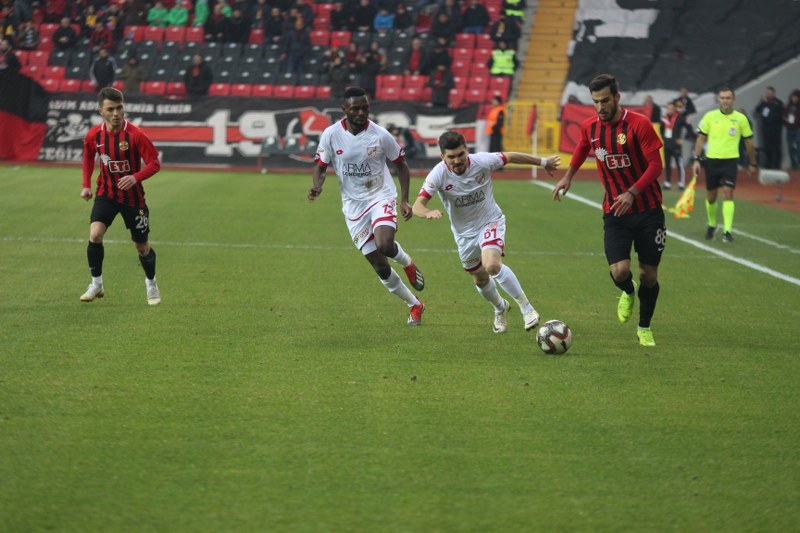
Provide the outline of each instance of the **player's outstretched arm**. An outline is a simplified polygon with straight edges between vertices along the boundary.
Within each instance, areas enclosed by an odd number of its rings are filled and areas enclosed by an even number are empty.
[[[310,189],[307,197],[309,202],[314,202],[319,195],[320,195],[322,191],[322,187],[326,177],[326,168],[319,165],[315,165],[313,171],[313,183]]]
[[[552,192],[553,200],[556,201],[560,201],[562,196],[566,194],[569,189],[571,185],[572,180],[576,170],[574,167],[570,166],[567,171],[565,175],[556,184]]]
[[[438,210],[432,210],[427,208],[428,198],[424,196],[418,196],[412,208],[413,214],[421,218],[432,219],[438,219],[442,218],[442,213]]]

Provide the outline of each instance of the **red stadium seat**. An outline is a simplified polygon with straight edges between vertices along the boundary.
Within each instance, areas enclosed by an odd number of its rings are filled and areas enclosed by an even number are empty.
[[[231,85],[230,91],[230,95],[240,97],[247,97],[251,96],[252,92],[252,87],[250,84],[238,83]]]
[[[90,92],[94,93],[98,91],[98,89],[96,85],[90,80],[82,80],[81,83],[80,87],[80,91],[85,92]]]
[[[310,37],[312,45],[316,45],[323,46],[327,48],[329,46],[330,38],[330,32],[326,30],[315,30],[310,33]]]
[[[167,87],[166,94],[172,96],[186,96],[186,88],[184,82],[168,82]]]
[[[467,75],[457,75],[459,76],[454,76],[454,83],[456,88],[466,89],[468,85],[469,79]]]
[[[62,66],[48,66],[44,68],[44,77],[59,80],[65,78],[66,67]]]
[[[273,96],[273,86],[269,84],[257,84],[252,86],[252,91],[251,96],[256,97],[262,97],[267,98]]]
[[[376,88],[389,87],[402,88],[403,84],[403,75],[397,74],[384,74],[376,76]]]
[[[136,41],[140,41],[144,40],[144,33],[147,26],[139,25],[133,25],[129,26],[126,26],[124,30],[127,38]]]
[[[211,96],[227,96],[231,94],[231,85],[227,83],[212,83],[212,85],[210,86],[208,94]]]
[[[24,75],[34,80],[38,81],[42,79],[45,68],[34,65],[29,65],[22,67],[20,71],[20,74]]]
[[[60,83],[60,79],[50,78],[44,78],[39,82],[46,91],[51,93],[59,91]]]
[[[479,63],[472,63],[470,71],[470,77],[481,77],[488,78],[490,74],[490,70],[486,65]]]
[[[294,98],[303,98],[310,99],[315,97],[315,87],[306,85],[300,85],[295,87],[294,92]]]
[[[489,83],[489,91],[492,95],[499,94],[502,100],[506,100],[510,92],[512,81],[511,77],[501,76],[490,76]]]
[[[485,89],[471,88],[471,87],[466,90],[465,95],[465,103],[473,103],[480,104],[485,102],[487,98],[487,90]]]
[[[152,95],[166,95],[166,85],[167,85],[165,81],[146,81],[142,90],[143,94]]]
[[[351,32],[347,31],[335,31],[330,33],[330,47],[335,48],[346,47],[351,41]]]
[[[143,40],[147,41],[151,41],[160,42],[164,40],[164,27],[158,26],[146,26],[143,33]]]
[[[189,27],[186,29],[185,40],[187,42],[204,42],[205,39],[204,28],[201,26],[197,27]]]
[[[54,48],[54,44],[51,37],[46,36],[40,37],[39,44],[37,50],[46,52],[50,52]]]
[[[476,43],[475,35],[470,33],[457,33],[454,40],[456,48],[466,48],[471,49],[475,47],[475,41]]]
[[[315,4],[317,11],[316,16],[326,16],[329,18],[331,12],[335,7],[333,2],[324,2],[326,3]]]
[[[331,98],[332,94],[332,90],[331,86],[324,85],[316,87],[315,98],[326,99]]]
[[[458,60],[470,62],[473,56],[473,48],[453,48],[451,56],[453,60]]]
[[[465,89],[457,87],[450,90],[449,97],[449,102],[451,107],[456,108],[463,106],[465,102]]]
[[[17,57],[20,62],[20,65],[23,67],[29,64],[29,60],[30,52],[26,50],[15,49],[13,52]]]
[[[172,26],[165,28],[163,40],[173,42],[183,42],[185,39],[186,31],[186,27],[180,26]]]
[[[118,90],[123,91],[124,91],[124,83],[122,80],[118,80],[113,82],[112,87]],[[140,83],[140,93],[141,91],[141,81]]]
[[[400,95],[400,99],[406,101],[412,101],[426,103],[431,100],[425,101],[424,102],[423,87],[404,87],[401,91]]]
[[[452,61],[451,68],[451,72],[455,75],[459,75],[463,76],[468,74],[470,70],[471,66],[471,61],[466,61],[457,58]]]
[[[484,65],[486,65],[492,56],[492,49],[488,48],[482,48],[474,50],[472,60],[472,64],[478,63]]]
[[[293,98],[295,86],[286,84],[274,85],[273,97],[278,98]]]
[[[476,89],[484,89],[488,88],[489,82],[489,76],[470,76],[469,88]]]
[[[40,24],[38,30],[40,38],[43,37],[47,37],[52,38],[55,32],[58,28],[60,24],[54,23],[44,23]]]
[[[47,67],[49,60],[49,53],[45,51],[40,50],[36,50],[29,53],[28,58],[27,64],[32,66],[36,66],[42,68]]]
[[[423,75],[417,75],[409,74],[404,76],[403,87],[406,88],[420,89],[425,86],[428,80],[428,77]]]
[[[63,79],[59,81],[59,92],[79,92],[81,89],[81,81],[72,79]]]
[[[490,24],[493,24],[498,21],[502,12],[501,6],[493,5],[487,5],[486,7],[490,20]]]
[[[248,39],[248,44],[263,44],[265,36],[265,31],[259,28],[251,29]]]
[[[376,100],[400,100],[401,98],[402,88],[396,87],[381,87],[376,90]]]
[[[329,16],[325,15],[316,15],[313,21],[313,30],[329,30],[330,26],[330,20]]]
[[[491,37],[491,35],[487,34],[481,34],[476,36],[476,44],[475,48],[482,49],[488,48],[490,50],[494,47],[494,43]]]

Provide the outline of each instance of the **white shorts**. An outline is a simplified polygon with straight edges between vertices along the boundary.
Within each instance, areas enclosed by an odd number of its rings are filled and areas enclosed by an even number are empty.
[[[353,218],[345,217],[346,223],[354,245],[366,255],[377,250],[374,238],[374,229],[379,226],[389,226],[396,230],[397,226],[396,198],[385,198],[371,204],[365,204],[364,209],[360,214]]]
[[[477,234],[469,236],[464,236],[456,237],[456,244],[463,268],[468,272],[474,272],[480,269],[482,265],[481,260],[481,254],[483,249],[492,248],[499,250],[502,256],[504,253],[504,240],[506,228],[505,219],[505,215],[502,218],[488,223],[483,226]]]

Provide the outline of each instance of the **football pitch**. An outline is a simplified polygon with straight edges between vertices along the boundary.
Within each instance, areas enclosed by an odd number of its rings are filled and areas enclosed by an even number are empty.
[[[661,292],[653,324],[656,348],[638,346],[635,319],[623,326],[616,318],[617,289],[611,283],[602,247],[599,181],[577,182],[561,204],[551,201],[549,189],[527,181],[495,181],[495,194],[508,219],[505,259],[545,320],[560,318],[574,329],[574,345],[563,357],[540,353],[513,302],[507,334],[492,334],[492,312],[461,268],[447,220],[399,222],[398,239],[424,273],[427,287],[420,295],[427,308],[421,327],[406,327],[407,307],[388,292],[349,241],[333,174],[316,204],[306,202],[311,173],[288,175],[163,170],[146,183],[162,305],[147,306],[143,273],[120,217],[105,236],[104,298],[86,305],[78,301],[90,280],[85,258],[90,204],[80,200],[81,168],[3,167],[0,183],[0,531],[262,531],[313,532],[728,531],[797,531],[800,527],[800,382],[800,214],[737,199],[734,243],[704,242],[705,218],[701,190],[691,219],[668,219],[669,238],[660,271]],[[667,193],[666,204],[677,202],[678,192]],[[422,182],[412,179],[412,200]]]

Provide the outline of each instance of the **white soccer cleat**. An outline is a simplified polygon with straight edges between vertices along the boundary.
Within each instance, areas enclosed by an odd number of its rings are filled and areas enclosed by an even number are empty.
[[[540,316],[533,307],[531,310],[523,314],[525,325],[525,330],[528,331],[535,329],[539,322]]]
[[[90,302],[97,298],[104,298],[104,290],[102,286],[95,286],[94,284],[90,284],[87,289],[85,293],[80,297],[80,301],[85,302]]]
[[[493,324],[493,333],[501,333],[506,332],[508,328],[507,313],[510,307],[510,305],[508,301],[504,299],[503,302],[503,310],[499,312],[495,310],[495,314]]]
[[[157,305],[161,303],[161,299],[160,292],[158,288],[156,281],[151,282],[146,282],[148,304],[152,306]]]

